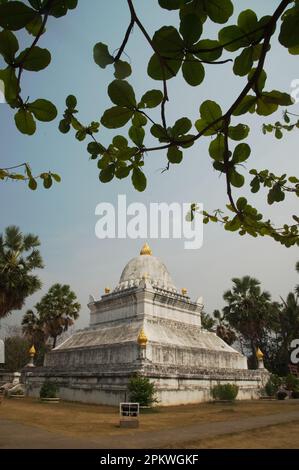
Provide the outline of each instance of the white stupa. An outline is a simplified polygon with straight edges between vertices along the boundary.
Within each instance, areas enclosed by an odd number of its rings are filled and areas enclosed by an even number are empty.
[[[177,290],[167,269],[161,260],[152,255],[150,247],[145,243],[139,255],[128,262],[121,275],[119,282],[113,291],[107,289],[99,301],[91,297],[88,306],[90,310],[90,324],[88,328],[75,333],[46,356],[44,367],[35,369],[27,379],[29,394],[37,395],[39,387],[46,378],[56,381],[60,388],[60,396],[65,399],[86,402],[118,405],[119,401],[128,401],[127,387],[128,381],[133,372],[147,376],[156,383],[160,405],[167,405],[205,401],[210,399],[210,388],[217,383],[237,383],[240,390],[238,398],[256,398],[268,372],[264,370],[248,371],[246,357],[228,345],[214,333],[205,330],[201,327],[202,297],[194,302],[187,296],[187,289]]]

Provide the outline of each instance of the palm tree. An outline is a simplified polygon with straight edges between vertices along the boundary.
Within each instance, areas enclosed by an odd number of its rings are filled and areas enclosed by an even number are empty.
[[[36,269],[43,268],[42,258],[38,249],[40,242],[38,237],[31,234],[23,235],[19,228],[15,226],[11,226],[6,228],[4,235],[0,234],[0,318],[5,317],[14,310],[20,310],[23,306],[27,297],[31,295],[41,288],[41,282],[37,276],[31,273]]]
[[[265,330],[269,327],[269,323],[273,310],[273,305],[271,301],[271,297],[269,293],[265,291],[261,291],[260,283],[257,279],[246,276],[240,279],[236,278],[232,279],[233,285],[232,289],[224,293],[223,297],[228,305],[224,307],[223,312],[225,321],[237,332],[241,334],[248,343],[251,351],[254,366],[257,367],[256,350],[259,345],[261,340],[265,334]]]
[[[37,311],[46,337],[51,337],[53,340],[53,348],[56,348],[57,337],[68,330],[69,327],[73,325],[74,321],[79,317],[79,312],[81,307],[77,300],[75,293],[71,291],[70,286],[66,285],[54,284],[47,293],[36,306]]]
[[[30,341],[31,345],[37,345],[45,342],[43,327],[40,320],[39,315],[35,314],[33,310],[28,310],[23,317],[22,322],[22,330],[25,337]]]

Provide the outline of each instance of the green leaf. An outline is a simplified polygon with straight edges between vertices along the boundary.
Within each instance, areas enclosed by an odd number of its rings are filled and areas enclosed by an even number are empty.
[[[280,32],[279,36],[279,40],[282,45],[288,48],[294,48],[299,46],[299,30],[298,26],[299,22],[299,17],[298,4],[297,8],[294,14],[289,14],[285,16],[282,23]]]
[[[119,149],[123,149],[128,147],[128,140],[124,137],[120,135],[118,135],[114,137],[112,142],[115,147]]]
[[[231,184],[235,187],[239,188],[243,186],[245,181],[243,175],[239,174],[236,170],[232,168],[233,169],[229,169],[228,176],[229,174],[229,180]]]
[[[113,63],[114,62],[114,58],[110,54],[107,45],[102,43],[97,43],[94,47],[93,54],[95,63],[104,69],[108,65]]]
[[[192,126],[192,124],[190,120],[188,118],[184,117],[176,121],[175,125],[172,128],[172,134],[175,138],[188,133],[190,130]]]
[[[204,67],[200,61],[195,58],[193,54],[187,54],[183,63],[182,68],[183,77],[188,84],[192,86],[197,86],[201,84],[204,79],[205,75],[205,71]]]
[[[118,60],[114,63],[115,71],[114,76],[118,79],[124,79],[131,75],[132,71],[131,67],[129,63],[125,61]]]
[[[44,69],[50,64],[51,60],[51,56],[50,52],[46,49],[42,49],[36,46],[32,48],[32,49],[28,48],[21,52],[16,59],[16,64],[21,64],[25,70],[32,71],[39,71]]]
[[[183,154],[181,150],[179,150],[179,148],[175,146],[171,146],[168,150],[167,155],[167,157],[170,163],[175,164],[180,164],[183,158]]]
[[[264,96],[261,96],[257,101],[257,105],[256,110],[257,114],[261,115],[262,116],[267,116],[275,112],[278,108],[278,104],[272,103],[267,100]]]
[[[154,54],[151,58],[149,62],[147,72],[150,77],[155,80],[167,80],[172,78],[176,76],[181,67],[183,58],[183,54],[178,55],[177,59],[168,60],[164,59],[162,67],[161,61],[158,55]]]
[[[281,106],[289,106],[293,104],[293,102],[291,96],[287,93],[283,93],[277,90],[274,90],[270,92],[264,92],[263,95],[263,100],[266,102],[280,105]]]
[[[37,12],[27,6],[23,3],[18,1],[12,1],[5,3],[0,4],[0,26],[5,29],[14,31],[19,30],[23,28],[34,19],[37,14]]]
[[[52,178],[50,174],[48,174],[44,176],[43,180],[43,184],[45,189],[50,189],[52,187],[53,183],[53,182]]]
[[[230,139],[238,141],[241,140],[245,139],[248,136],[249,132],[249,126],[243,124],[239,124],[236,126],[229,126],[228,131],[228,135]]]
[[[119,179],[123,179],[129,176],[131,170],[130,166],[121,166],[123,167],[118,167],[115,173],[115,176]]]
[[[255,108],[255,105],[257,101],[257,98],[254,96],[248,95],[246,96],[245,96],[241,102],[236,108],[233,113],[234,116],[238,116],[244,114],[248,112],[254,112]]]
[[[130,120],[134,113],[133,110],[126,108],[118,106],[115,106],[105,111],[104,114],[101,119],[101,123],[107,128],[113,129],[122,127]]]
[[[244,48],[241,54],[235,59],[234,64],[233,70],[235,74],[239,76],[243,76],[247,75],[250,71],[253,65],[253,51],[252,47],[247,47],[249,48]]]
[[[18,129],[21,133],[29,135],[33,135],[35,133],[36,129],[36,125],[35,121],[31,112],[22,108],[15,114],[15,122]]]
[[[243,34],[245,33],[249,33],[256,29],[257,27],[257,17],[255,12],[249,9],[248,9],[241,12],[238,17],[238,25],[241,30],[242,30]]]
[[[162,141],[169,141],[169,137],[166,130],[160,125],[156,125],[156,124],[152,126],[150,131],[152,135]]]
[[[68,120],[64,119],[60,121],[59,125],[59,129],[61,133],[66,134],[70,131],[70,122]]]
[[[135,113],[132,119],[132,123],[134,126],[141,127],[145,126],[147,123],[147,118],[140,112],[135,112]]]
[[[222,24],[227,22],[230,17],[232,16],[234,9],[231,0],[209,0],[205,1],[205,9],[208,15],[212,21],[218,23]]]
[[[11,63],[14,59],[15,55],[19,48],[19,44],[17,39],[15,35],[10,31],[5,30],[7,31],[1,31],[0,34],[0,52],[6,61],[7,63]]]
[[[18,85],[18,80],[17,80],[15,68],[11,67],[7,67],[6,69],[2,70],[0,70],[0,80],[2,80],[5,88],[4,91],[6,101],[10,104],[10,103],[14,105],[18,94],[20,90],[20,88]]]
[[[58,183],[62,182],[61,181],[61,179],[60,175],[52,173],[51,174],[52,178]]]
[[[159,5],[163,8],[169,10],[176,10],[181,8],[184,4],[188,2],[186,0],[159,0]]]
[[[26,25],[26,29],[31,35],[36,36],[40,33],[42,26],[43,20],[41,15],[37,15],[33,20]],[[45,29],[42,31],[45,32]]]
[[[115,173],[115,166],[114,164],[110,164],[100,172],[99,178],[101,182],[106,183],[110,182],[114,177]]]
[[[233,163],[240,163],[245,161],[249,158],[251,151],[251,149],[249,145],[245,143],[240,143],[242,144],[238,144],[235,149],[233,155],[233,160],[232,158]]]
[[[90,142],[87,147],[87,151],[92,155],[97,155],[101,154],[102,155],[105,151],[106,150],[100,143],[96,142]]]
[[[153,43],[156,49],[164,56],[177,56],[178,52],[182,52],[184,48],[184,43],[180,35],[175,27],[171,26],[164,26],[157,31],[156,31],[153,37]]]
[[[193,51],[199,51],[197,52],[193,52],[195,56],[199,58],[200,60],[211,61],[217,60],[222,54],[223,49],[220,45],[219,41],[216,40],[204,39],[195,44],[193,48],[192,47]]]
[[[35,191],[37,188],[37,183],[35,179],[31,177],[29,180],[28,186],[31,190]]]
[[[244,210],[247,205],[247,199],[243,197],[239,198],[236,204],[239,211],[240,209],[240,211]]]
[[[73,95],[69,95],[66,99],[66,104],[67,108],[72,109],[70,110],[74,110],[76,108],[77,104],[77,100],[75,96]]]
[[[35,118],[41,121],[45,122],[49,122],[53,120],[57,117],[57,110],[56,108],[50,101],[42,99],[39,99],[29,104],[28,105],[28,109],[34,114]]]
[[[191,47],[196,41],[198,41],[202,33],[202,22],[201,22],[199,17],[195,15],[191,14],[188,14],[183,16],[180,23],[180,32],[184,40],[185,44],[187,47]]]
[[[138,168],[134,168],[132,174],[132,182],[134,187],[137,191],[142,192],[146,189],[147,184],[147,180],[143,172]]]
[[[143,127],[138,127],[132,126],[129,130],[129,135],[131,139],[138,147],[142,147],[145,135],[145,131],[144,131]]]
[[[200,107],[200,114],[202,119],[209,124],[222,117],[222,111],[219,105],[215,102],[210,100],[205,100]]]
[[[244,36],[244,34],[238,26],[233,25],[225,27],[219,31],[218,36],[219,41],[222,46],[228,51],[233,52],[237,50],[242,47],[250,46],[250,41],[242,36]]]
[[[149,90],[142,96],[141,103],[145,105],[148,108],[153,108],[159,105],[163,100],[163,93],[159,90]]]
[[[123,80],[114,80],[108,87],[108,93],[110,98],[113,103],[120,106],[124,106],[128,108],[136,107],[136,100],[134,91],[131,85],[127,82]]]
[[[209,150],[210,157],[217,161],[222,161],[224,160],[225,146],[225,140],[223,135],[222,134],[218,134],[216,138],[210,143]]]

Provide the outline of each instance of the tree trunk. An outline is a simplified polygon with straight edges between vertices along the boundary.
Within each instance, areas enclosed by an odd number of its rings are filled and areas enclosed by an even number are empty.
[[[256,355],[256,348],[257,350],[255,342],[252,338],[251,343],[252,358],[252,362],[254,369],[257,369],[258,367],[258,363]]]
[[[53,349],[56,347],[57,337],[56,335],[54,338],[53,336]]]

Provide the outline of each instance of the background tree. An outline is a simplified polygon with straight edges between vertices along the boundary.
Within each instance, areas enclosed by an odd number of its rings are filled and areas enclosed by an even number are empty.
[[[203,328],[209,331],[213,330],[215,326],[215,322],[214,318],[205,312],[203,311],[201,314],[201,324]]]
[[[5,363],[4,368],[11,372],[18,372],[29,363],[29,355],[30,343],[24,336],[20,335],[7,336],[4,341],[5,345]]]
[[[44,357],[46,353],[50,350],[50,346],[47,343],[47,339],[46,335],[44,331],[43,325],[38,315],[32,310],[28,310],[23,317],[22,322],[22,331],[24,336],[31,345],[34,345],[36,350],[35,363],[36,366],[42,366],[44,362]]]
[[[32,274],[34,270],[43,268],[43,262],[38,248],[40,244],[39,238],[35,235],[29,234],[24,235],[17,226],[11,226],[6,228],[4,235],[0,234],[0,318],[5,317],[14,310],[21,310],[27,297],[38,291],[41,287],[41,282],[37,276]]]
[[[51,337],[53,340],[53,348],[56,348],[57,337],[68,330],[69,327],[73,325],[74,321],[79,317],[79,312],[81,307],[77,300],[75,293],[71,291],[70,286],[66,285],[54,284],[47,293],[36,306],[37,314],[38,312],[39,322],[42,326],[43,331],[47,337]]]
[[[79,121],[76,97],[70,95],[66,100],[66,110],[59,126],[60,131],[65,134],[74,129],[77,140],[89,139],[87,152],[98,165],[100,182],[107,183],[116,178],[121,179],[130,177],[136,190],[144,191],[148,183],[144,170],[144,160],[153,152],[164,153],[165,170],[182,162],[185,149],[196,145],[199,139],[213,136],[208,150],[213,168],[223,177],[228,199],[228,213],[218,210],[204,213],[204,222],[220,222],[228,231],[238,231],[241,235],[268,236],[288,247],[299,243],[299,216],[294,214],[290,222],[278,227],[266,218],[244,197],[235,198],[233,189],[243,187],[247,179],[254,194],[265,188],[267,192],[267,201],[270,205],[284,201],[286,193],[299,196],[299,180],[296,176],[276,175],[269,170],[247,169],[241,164],[250,161],[251,148],[246,141],[250,131],[248,113],[263,118],[274,114],[279,108],[293,105],[292,97],[282,91],[267,89],[266,59],[273,43],[278,42],[286,52],[296,56],[299,52],[299,5],[297,0],[282,0],[273,6],[273,2],[268,2],[270,14],[259,18],[253,10],[247,9],[239,13],[236,24],[229,24],[238,0],[157,0],[162,9],[177,10],[179,25],[163,25],[155,32],[148,31],[136,10],[133,0],[126,0],[130,17],[121,45],[112,45],[113,55],[106,44],[99,42],[94,46],[94,60],[99,67],[113,66],[115,80],[108,86],[108,94],[113,106],[103,112],[100,122],[83,123]],[[22,93],[22,79],[25,71],[37,72],[46,68],[51,63],[51,54],[47,49],[38,47],[39,40],[50,31],[48,20],[62,17],[78,6],[78,0],[61,1],[57,0],[29,1],[29,5],[19,1],[9,2],[2,0],[0,5],[1,51],[6,66],[0,71],[0,77],[5,85],[5,97],[15,114],[15,123],[20,132],[32,136],[36,130],[36,121],[51,121],[56,118],[57,110],[54,104],[45,99],[27,100]],[[168,82],[181,72],[187,86],[195,87],[195,97],[202,95],[198,89],[204,81],[207,67],[218,68],[232,61],[232,74],[244,78],[243,86],[226,110],[209,97],[202,102],[198,102],[199,114],[195,122],[178,112],[175,123],[170,122],[166,107],[171,98]],[[149,50],[148,76],[161,86],[157,89],[146,90],[139,98],[127,79],[132,73],[131,65],[123,60],[132,32],[138,28]],[[0,179],[25,179],[33,191],[37,186],[37,181],[28,164],[20,163],[26,174],[15,174],[11,168],[0,168]],[[276,138],[281,139],[285,131],[298,128],[299,122],[290,122],[293,114],[287,110],[284,114],[284,123],[266,124],[263,129],[264,133],[273,131]],[[97,137],[100,128],[117,129],[129,125],[129,129],[114,137],[110,145],[105,145],[105,135]],[[21,51],[16,32],[22,30],[34,35],[27,47]],[[54,181],[60,181],[59,176],[50,172],[38,176],[43,182],[45,188],[50,188]],[[219,26],[216,38],[205,38],[205,24],[209,21]]]
[[[271,297],[269,293],[265,291],[261,292],[260,283],[257,279],[245,276],[240,279],[236,278],[232,279],[233,285],[232,289],[224,293],[223,298],[227,304],[223,309],[223,316],[225,321],[238,333],[243,337],[251,351],[253,366],[257,367],[256,351],[265,335],[266,331],[269,326],[273,313],[273,305],[271,301]]]

